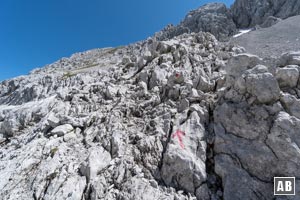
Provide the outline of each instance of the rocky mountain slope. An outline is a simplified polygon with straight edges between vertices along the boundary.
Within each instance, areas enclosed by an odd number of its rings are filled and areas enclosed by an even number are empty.
[[[296,185],[300,185],[300,81],[300,52],[289,52],[280,56],[267,54],[262,58],[245,52],[244,48],[233,42],[226,43],[220,42],[211,34],[195,28],[197,33],[187,33],[167,38],[158,38],[164,31],[151,38],[124,47],[97,49],[75,54],[42,68],[34,70],[28,75],[4,81],[0,84],[0,199],[32,199],[67,199],[71,200],[122,199],[174,199],[178,200],[191,199],[217,200],[256,199],[299,199],[300,189],[296,187],[296,196],[284,196],[276,198],[273,195],[273,176],[296,176]],[[219,8],[215,11],[208,4],[203,8],[223,19],[224,15],[219,15]],[[192,16],[188,24],[192,26],[195,21]],[[199,18],[198,11],[191,15]],[[288,18],[279,23],[290,22]],[[261,30],[257,30],[248,34],[255,34]],[[267,31],[278,26],[263,29]]]
[[[246,49],[246,51],[253,54],[258,55],[263,58],[277,57],[286,52],[293,51],[299,51],[300,43],[300,26],[299,19],[300,21],[300,16],[296,16],[280,21],[274,25],[268,28],[261,28],[231,39],[231,43],[242,46]]]

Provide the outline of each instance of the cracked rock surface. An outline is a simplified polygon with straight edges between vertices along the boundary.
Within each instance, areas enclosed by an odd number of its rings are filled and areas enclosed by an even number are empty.
[[[28,75],[0,82],[0,199],[25,200],[29,199],[42,200],[63,199],[76,200],[119,199],[124,200],[139,199],[202,200],[273,199],[273,176],[296,176],[296,185],[300,185],[300,74],[300,52],[287,52],[270,62],[257,56],[245,52],[244,48],[228,43],[219,42],[211,33],[198,32],[181,34],[175,37],[160,39],[155,37],[123,47],[98,49],[76,54],[39,69],[34,70]],[[295,196],[284,196],[276,199],[299,199],[300,191],[298,186]],[[194,16],[203,11],[191,12]]]
[[[216,199],[223,199],[221,181],[211,165],[207,168],[208,154],[213,149],[207,145],[208,138],[212,138],[213,132],[208,128],[213,125],[209,117],[216,98],[215,90],[224,86],[225,65],[230,57],[234,54],[233,47],[220,43],[209,33],[181,35],[170,40],[162,41],[150,39],[125,47],[94,50],[76,54],[69,58],[65,58],[43,68],[34,70],[30,75],[18,77],[1,83],[0,130],[1,137],[0,166],[0,196],[6,199],[157,199],[208,199],[212,196]],[[209,160],[214,158],[209,154]]]
[[[199,8],[188,13],[184,20],[180,24],[176,26],[170,25],[160,32],[155,35],[160,40],[169,39],[184,33],[197,32],[203,31],[204,32],[209,32],[213,34],[219,40],[223,41],[229,38],[227,37],[233,35],[237,32],[236,24],[234,23],[232,15],[230,9],[227,8],[225,4],[221,3],[209,3]]]
[[[35,70],[29,75],[1,82],[0,131],[1,138],[0,165],[0,180],[1,196],[5,199],[166,199],[272,199],[273,186],[272,181],[274,176],[295,176],[299,181],[300,173],[299,133],[300,125],[299,75],[298,52],[281,55],[277,62],[277,66],[269,66],[259,57],[246,53],[236,54],[244,49],[218,42],[211,34],[202,32],[182,35],[169,40],[161,41],[150,39],[126,47],[111,49],[99,49],[77,54],[40,69]]]
[[[299,15],[300,13],[300,2],[297,0],[274,0],[270,1],[266,0],[236,0],[232,6],[231,10],[233,17],[234,22],[235,22],[238,28],[245,28],[252,27],[256,25],[260,25],[264,23],[269,23],[271,19],[268,17],[276,17],[281,19],[285,19],[292,16]],[[262,25],[265,26],[266,24]]]

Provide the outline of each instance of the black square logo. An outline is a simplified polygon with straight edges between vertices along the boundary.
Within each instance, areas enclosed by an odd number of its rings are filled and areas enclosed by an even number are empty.
[[[295,195],[295,177],[274,177],[274,195]]]

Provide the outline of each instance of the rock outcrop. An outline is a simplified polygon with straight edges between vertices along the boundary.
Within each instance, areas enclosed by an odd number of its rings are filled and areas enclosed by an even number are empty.
[[[238,28],[247,28],[263,24],[266,20],[270,20],[269,17],[276,17],[281,19],[285,19],[292,16],[299,15],[300,13],[300,2],[297,0],[274,0],[270,1],[266,0],[236,0],[231,8],[231,12],[235,23]]]
[[[270,67],[259,65],[252,67],[248,64],[249,69],[241,73],[239,68],[236,76],[227,75],[226,89],[223,90],[221,98],[218,102],[214,111],[214,125],[215,141],[214,145],[215,159],[215,167],[216,173],[222,177],[224,190],[224,199],[241,199],[246,197],[246,199],[273,199],[273,176],[286,176],[297,177],[298,183],[300,174],[299,167],[299,134],[296,133],[299,128],[299,118],[298,109],[300,108],[298,92],[299,90],[299,66],[293,66],[277,67],[275,71]],[[244,54],[242,58],[245,64],[250,63],[253,58],[249,54],[247,62]],[[298,189],[295,197],[285,199],[296,199],[300,194]],[[284,54],[280,60],[286,57]],[[239,58],[233,57],[234,61]],[[251,82],[248,81],[250,75]]]
[[[170,25],[160,32],[155,35],[159,40],[163,40],[172,38],[181,34],[186,33],[194,32],[196,33],[201,31],[205,32],[209,32],[213,34],[217,39],[223,41],[228,39],[228,37],[236,33],[237,31],[235,23],[233,21],[232,15],[230,11],[225,4],[219,3],[210,3],[201,7],[196,10],[191,11],[179,25],[175,26]]]
[[[229,38],[239,31],[237,29],[243,29],[257,27],[265,28],[270,27],[281,21],[281,19],[285,19],[293,16],[300,15],[300,2],[297,0],[271,0],[273,1],[265,0],[236,0],[229,10],[224,3],[208,3],[188,13],[184,20],[175,26],[171,24],[167,26],[161,31],[155,34],[155,37],[159,40],[163,40],[170,39],[181,34],[186,33],[210,32],[220,41],[228,41]]]

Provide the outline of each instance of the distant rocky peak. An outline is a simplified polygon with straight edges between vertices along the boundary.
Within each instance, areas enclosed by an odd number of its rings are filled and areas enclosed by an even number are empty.
[[[170,39],[174,37],[184,33],[196,32],[209,32],[213,34],[218,39],[222,41],[227,39],[229,35],[233,35],[236,31],[236,27],[232,19],[230,11],[225,4],[221,3],[209,3],[202,6],[195,10],[191,11],[187,14],[185,18],[179,25],[175,26],[169,26],[164,29],[160,32],[156,34],[157,39],[162,40]]]
[[[226,41],[237,32],[238,29],[252,28],[258,25],[265,28],[273,25],[281,19],[283,19],[300,14],[300,1],[298,0],[236,0],[231,8],[227,8],[225,4],[221,3],[209,3],[189,12],[181,23],[175,26],[171,25],[168,26],[154,36],[159,40],[167,40],[184,33],[199,32],[211,32],[219,41]]]
[[[265,22],[265,21],[269,16],[273,16],[278,18],[283,19],[300,14],[300,0],[236,0],[230,9],[233,16],[233,20],[238,28],[246,28],[256,26],[254,25],[259,25]]]

